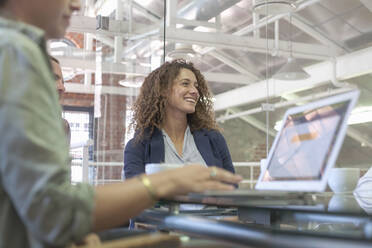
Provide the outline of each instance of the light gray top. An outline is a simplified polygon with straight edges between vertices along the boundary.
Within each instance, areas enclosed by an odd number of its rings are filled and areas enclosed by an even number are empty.
[[[69,154],[66,137],[63,128],[60,107],[55,83],[45,48],[45,41],[43,31],[35,27],[19,22],[8,20],[0,17],[0,148],[0,247],[31,247],[35,248],[65,246],[72,241],[80,240],[91,230],[94,189],[88,184],[79,184],[75,186],[70,185]]]
[[[171,139],[166,132],[162,130],[164,142],[165,159],[164,163],[179,164],[195,164],[195,163],[207,166],[207,165],[197,148],[195,143],[194,138],[190,130],[189,126],[187,126],[184,136],[182,156],[179,155]]]

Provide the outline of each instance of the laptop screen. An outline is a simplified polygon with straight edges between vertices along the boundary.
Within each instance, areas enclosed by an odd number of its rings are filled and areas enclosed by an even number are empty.
[[[350,100],[323,106],[301,112],[287,115],[280,132],[278,135],[278,140],[272,148],[273,152],[269,159],[265,173],[262,178],[262,181],[287,181],[296,180],[307,181],[320,180],[323,174],[336,139],[345,117]]]

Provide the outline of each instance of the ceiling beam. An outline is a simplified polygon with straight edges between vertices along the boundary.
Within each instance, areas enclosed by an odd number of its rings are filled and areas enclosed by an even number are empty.
[[[98,86],[100,89],[100,93],[102,94],[117,95],[136,96],[140,93],[138,88],[130,88],[118,86]],[[97,86],[93,85],[86,85],[79,83],[65,83],[65,92],[68,93],[72,93],[91,94],[95,94],[95,93]]]
[[[167,40],[170,41],[191,44],[197,44],[203,46],[219,48],[235,49],[243,51],[247,51],[261,53],[267,53],[267,46],[274,47],[274,40],[260,39],[249,37],[242,37],[230,34],[216,33],[206,33],[183,29],[169,28],[167,30]],[[292,53],[293,57],[300,58],[320,60],[328,59],[329,49],[327,46],[295,42],[292,42]],[[290,53],[289,48],[288,41],[281,41],[279,45],[279,50],[280,56],[289,57]]]
[[[81,58],[76,58],[60,56],[55,56],[60,62],[62,67],[71,68],[76,68],[84,70],[86,72],[91,72],[95,73],[98,69],[103,71],[101,73],[119,74],[124,75],[122,74],[137,76],[142,76],[147,75],[150,71],[149,67],[140,66],[132,63],[131,61],[126,64],[121,63],[103,62],[100,67],[101,68],[97,68],[95,60],[89,60]]]
[[[102,73],[107,73],[121,75],[132,75],[137,76],[141,75],[144,76],[150,74],[150,68],[142,66],[133,62],[128,61],[128,64],[105,62],[101,66]],[[203,74],[207,81],[214,82],[223,83],[227,83],[246,85],[250,84],[253,81],[249,75],[230,73],[221,73],[207,72]],[[95,73],[97,69],[96,63],[95,59],[78,58],[74,57],[58,56],[54,56],[60,61],[62,68],[72,68],[81,69],[86,72],[90,72]]]
[[[160,27],[162,27],[164,23],[164,19],[163,17],[156,21],[155,20],[154,24],[145,26],[146,27],[139,28],[135,30],[137,35],[129,37],[132,40],[144,39],[150,36],[160,34]],[[196,2],[192,0],[187,0],[189,1],[183,1],[180,5],[175,1],[170,1],[167,6],[168,6],[167,10],[174,16],[181,16],[181,17],[196,6]],[[178,20],[174,17],[172,17],[176,20],[170,20],[174,22]],[[132,50],[132,47],[128,47],[127,50]],[[160,37],[160,41],[164,38]],[[177,14],[172,12],[177,11]],[[170,14],[166,16],[170,17]],[[136,47],[136,44],[132,45]]]
[[[205,21],[189,20],[181,18],[176,18],[176,22],[177,24],[181,24],[185,26],[198,27],[198,26],[203,27],[205,27],[213,29],[217,29],[216,23]]]
[[[256,30],[281,19],[284,17],[288,16],[288,13],[284,13],[286,14],[272,15],[261,18],[257,23],[251,24],[232,33],[233,35],[242,36],[246,35]],[[299,11],[307,7],[320,1],[321,0],[300,0],[296,2],[297,6],[296,11]],[[214,47],[207,47],[203,49],[202,54],[208,53],[209,52],[215,49]]]
[[[161,16],[160,18],[159,16],[148,9],[139,4],[137,1],[132,1],[132,4],[135,9],[145,17],[148,19],[153,22],[157,22],[161,20]]]
[[[272,22],[275,22],[284,17],[289,16],[286,14],[281,14],[283,15],[278,15],[265,17],[260,20],[254,21],[254,23],[248,26],[233,33],[233,35],[243,36],[250,32],[260,31],[259,30],[259,28],[264,26]],[[214,51],[217,49],[214,47],[206,47],[204,48],[199,50],[199,53],[203,54],[207,54],[219,59],[219,55],[220,51]],[[314,4],[320,0],[301,0],[296,2],[298,6],[296,10],[297,11],[301,10],[306,7],[310,5]],[[256,66],[252,65],[246,67],[251,69],[251,71],[256,69]],[[254,34],[254,38],[258,38],[259,36]],[[237,69],[236,68],[230,65],[228,66],[230,66],[235,69]],[[253,16],[255,16],[255,13],[253,13]]]
[[[93,17],[82,16],[72,15],[70,21],[70,25],[67,30],[67,32],[71,32],[88,33],[95,33],[97,32],[96,27],[97,19]]]
[[[367,7],[372,13],[372,4],[371,0],[360,0],[361,3],[365,5],[365,7]]]
[[[67,31],[68,32],[88,33],[104,35],[111,36],[123,36],[129,38],[136,35],[143,33],[139,32],[133,32],[129,34],[130,27],[128,22],[111,19],[107,17],[102,17],[103,19],[108,20],[108,26],[103,25],[101,29],[97,29],[97,18],[93,17],[81,16],[72,15],[70,22],[71,23]],[[133,31],[139,30],[147,30],[148,25],[137,23],[132,23],[133,27],[132,28]]]
[[[166,3],[166,16],[164,17],[166,21],[166,23],[165,23],[167,27],[174,27],[176,26],[177,10],[177,2],[179,1],[169,0],[165,0],[164,3],[165,5]]]
[[[314,101],[314,100],[330,96],[347,92],[354,89],[350,88],[338,88],[332,90],[320,92],[320,93],[311,94],[303,97],[287,101],[281,101],[274,103],[270,103],[271,106],[269,106],[273,111],[277,109],[291,106],[296,104],[300,102],[303,102]],[[227,111],[216,119],[218,121],[224,121],[236,118],[243,116],[246,116],[264,112],[268,111],[263,108],[265,107],[261,105],[260,107],[257,107],[231,114]],[[228,108],[227,110],[231,109],[232,108]]]
[[[228,84],[230,83],[235,84],[248,85],[252,83],[252,80],[250,75],[239,74],[231,73],[221,73],[207,72],[203,72],[203,74],[207,81],[211,82],[215,82]]]
[[[268,82],[269,90],[269,97],[277,97],[283,94],[296,92],[311,88],[317,87],[329,83],[332,78],[333,72],[332,62],[326,61],[304,68],[306,72],[311,76],[308,79],[289,82],[286,82],[270,79],[266,83],[266,80],[253,84],[225,92],[215,96],[217,101],[214,104],[216,111],[222,110],[233,107],[256,102],[261,101],[267,97],[267,89],[266,85]],[[372,46],[337,58],[337,78],[345,80],[354,77],[370,73],[372,72]]]

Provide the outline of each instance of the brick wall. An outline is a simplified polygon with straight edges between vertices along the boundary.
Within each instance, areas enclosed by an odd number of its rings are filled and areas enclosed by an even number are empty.
[[[75,46],[79,48],[83,48],[84,46],[84,34],[80,33],[72,32],[68,32],[67,34],[66,32],[65,38],[66,38],[75,44]]]
[[[93,128],[94,144],[93,158],[95,162],[116,162],[122,164],[123,162],[123,155],[125,132],[125,127],[126,105],[127,100],[126,96],[105,94],[100,96],[101,117],[94,118]],[[64,93],[62,103],[64,106],[85,107],[95,107],[95,94]],[[97,179],[121,179],[122,166],[99,166],[97,172]],[[106,86],[119,86],[118,81],[126,77],[123,75],[105,74],[97,75],[102,77],[102,84]],[[77,48],[84,48],[84,35],[80,33],[68,32],[65,37],[67,39],[74,43]],[[75,77],[65,82],[84,84],[84,75],[76,75]],[[94,84],[96,74],[92,74],[92,84]],[[95,50],[97,44],[95,40],[93,42],[93,50]]]
[[[266,134],[263,132],[257,130],[257,128],[253,127],[248,123],[238,118],[230,120],[218,124],[223,128],[223,134],[225,138],[229,148],[232,158],[233,162],[259,162],[261,159],[266,158]],[[246,179],[250,179],[251,173],[251,167],[235,167],[236,173],[242,175]],[[253,179],[256,180],[258,179],[260,172],[260,167],[253,167]],[[239,188],[250,188],[250,184],[242,183],[239,186]],[[270,137],[269,141],[271,146],[272,139],[274,138]]]
[[[96,146],[95,149],[95,160],[98,162],[118,162],[123,164],[123,154],[125,135],[126,130],[125,126],[126,112],[126,103],[127,97],[120,95],[113,95],[105,94],[101,96],[101,118],[95,118],[95,134],[94,138]],[[104,168],[104,175],[102,167],[98,172],[98,179],[121,179],[122,166],[108,166]]]
[[[223,128],[223,134],[229,147],[233,162],[247,162],[260,161],[260,159],[266,157],[266,134],[257,130],[257,129],[246,122],[238,118],[230,120],[218,124]],[[272,142],[272,138],[271,138],[269,142]]]
[[[100,118],[94,118],[93,128],[94,136],[94,143],[96,144],[94,148],[93,157],[95,162],[123,162],[123,154],[125,133],[126,131],[125,127],[126,105],[126,96],[104,94],[106,95],[101,95],[101,112],[102,114]],[[63,105],[67,106],[84,107],[90,107],[94,106],[94,95],[90,94],[65,93],[63,99]],[[97,175],[98,179],[121,179],[122,166],[107,166],[104,168],[99,166]]]
[[[101,96],[101,108],[105,108],[101,110],[102,116],[95,119],[95,126],[96,134],[95,138],[97,142],[97,151],[103,151],[106,153],[97,154],[96,159],[103,162],[107,161],[112,162],[121,162],[123,159],[122,152],[124,147],[125,129],[126,101],[126,97],[118,95],[108,95],[106,94]]]
[[[94,96],[93,94],[89,94],[71,93],[65,93],[63,96],[62,105],[64,106],[83,107],[93,107],[94,105]]]
[[[125,132],[125,127],[126,105],[127,97],[120,95],[112,95],[106,94],[100,96],[101,104],[101,117],[97,118],[94,118],[93,128],[95,145],[93,153],[93,160],[96,162],[114,162],[123,163],[123,155]],[[94,107],[95,98],[94,94],[68,93],[64,93],[62,99],[62,105],[66,106],[81,107]],[[103,167],[99,166],[97,172],[97,179],[121,179],[122,166],[107,166]],[[102,77],[102,85],[119,86],[117,82],[125,76],[103,74]],[[77,76],[67,82],[74,83],[84,83],[84,75],[77,75]],[[94,82],[94,75],[92,80]]]

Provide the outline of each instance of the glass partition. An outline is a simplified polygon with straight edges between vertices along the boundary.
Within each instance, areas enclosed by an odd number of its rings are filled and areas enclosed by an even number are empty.
[[[73,131],[72,143],[81,143],[80,149],[83,154],[85,146],[88,156],[84,160],[79,154],[81,163],[86,162],[85,166],[78,165],[78,159],[73,160],[77,177],[95,184],[109,183],[123,180],[122,173],[124,147],[133,134],[129,127],[131,120],[131,106],[135,100],[144,77],[162,63],[164,59],[184,58],[192,61],[203,73],[214,95],[216,118],[229,147],[236,170],[246,178],[241,187],[252,188],[260,172],[260,160],[265,158],[275,136],[284,112],[290,107],[340,92],[325,75],[331,74],[324,63],[330,59],[329,48],[318,44],[315,39],[298,25],[291,25],[287,16],[275,16],[268,18],[261,14],[252,13],[252,1],[224,1],[158,0],[94,1],[86,0],[82,12],[72,18],[71,25],[65,39],[50,43],[49,47],[50,53],[59,59],[63,68],[66,90],[62,103],[64,107],[85,107],[92,108],[92,136],[77,139]],[[372,144],[369,129],[368,91],[364,89],[370,80],[367,74],[350,75],[350,84],[362,87],[361,103],[365,108],[356,110],[336,166],[369,168],[372,161],[370,155]],[[306,82],[291,83],[272,79],[273,75],[286,63],[289,52],[295,57],[298,64],[312,75]],[[305,6],[303,11],[298,10],[297,14],[301,15],[312,11],[313,5]],[[65,116],[70,122],[72,130],[77,128],[66,112]],[[293,23],[297,24],[298,20],[294,17]],[[360,116],[366,117],[362,121]]]

